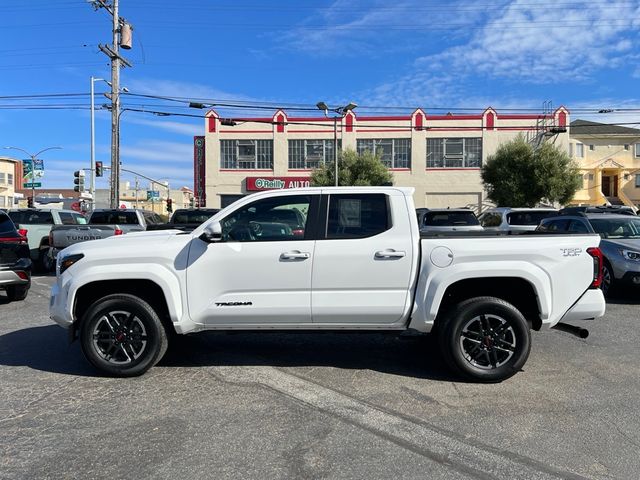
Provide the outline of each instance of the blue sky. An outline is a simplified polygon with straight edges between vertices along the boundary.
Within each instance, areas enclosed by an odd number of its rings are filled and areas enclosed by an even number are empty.
[[[568,0],[464,1],[402,0],[394,2],[371,0],[225,0],[120,0],[120,14],[134,26],[134,49],[122,53],[135,65],[122,71],[121,82],[132,94],[178,97],[212,103],[236,102],[244,105],[313,107],[320,99],[334,106],[355,101],[360,114],[396,114],[420,107],[431,112],[459,109],[472,112],[489,106],[514,112],[541,110],[544,100],[569,107],[574,118],[586,118],[607,123],[639,122],[640,48],[640,0]],[[85,0],[2,0],[0,10],[3,23],[0,59],[0,146],[15,145],[33,153],[53,145],[63,148],[43,153],[46,171],[42,187],[71,188],[74,169],[89,167],[89,76],[109,78],[108,60],[98,49],[98,43],[111,43],[111,18],[104,9],[96,11]],[[192,136],[204,133],[204,119],[125,111],[121,119],[121,159],[124,167],[170,183],[172,188],[192,185]],[[185,103],[131,96],[123,97],[123,107],[195,115],[205,112],[187,108]],[[100,110],[96,112],[97,159],[110,164],[110,113]],[[272,110],[216,108],[222,116],[270,115]],[[100,81],[96,85],[96,106],[108,102],[101,94],[109,89]],[[5,98],[44,94],[81,94],[54,98]],[[610,114],[593,113],[605,108],[623,109]],[[21,153],[2,149],[0,153],[23,158]],[[97,188],[107,188],[107,177],[98,181]]]

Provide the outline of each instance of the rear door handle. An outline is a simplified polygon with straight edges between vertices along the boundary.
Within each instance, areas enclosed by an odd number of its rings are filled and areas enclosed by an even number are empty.
[[[280,256],[281,259],[295,260],[302,259],[302,260],[310,258],[310,253],[308,252],[292,251],[288,252],[283,252]]]
[[[375,258],[401,258],[406,256],[406,252],[402,251],[396,251],[392,249],[385,249],[387,250],[377,251],[375,254]]]

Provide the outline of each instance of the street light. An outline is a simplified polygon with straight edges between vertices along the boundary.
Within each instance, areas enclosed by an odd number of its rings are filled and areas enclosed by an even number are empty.
[[[337,140],[337,120],[343,118],[350,111],[354,110],[357,106],[357,104],[350,102],[345,106],[329,108],[326,103],[321,101],[316,104],[317,108],[323,111],[326,118],[330,118],[328,114],[329,110],[331,110],[339,115],[331,117],[334,123],[334,158],[335,180],[335,186],[339,186],[339,178],[338,160],[337,151],[338,147]]]
[[[28,155],[31,159],[31,168],[32,176],[31,180],[32,198],[32,202],[35,202],[35,160],[37,156],[46,151],[54,149],[62,149],[62,147],[58,146],[49,147],[42,150],[32,155],[27,151],[21,148],[13,146],[6,146],[5,149],[9,149],[21,151]]]

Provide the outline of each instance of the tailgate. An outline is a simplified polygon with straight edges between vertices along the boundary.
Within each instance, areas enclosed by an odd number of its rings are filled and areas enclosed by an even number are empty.
[[[50,242],[53,247],[57,249],[62,249],[74,244],[86,241],[95,240],[106,238],[114,235],[116,227],[108,225],[70,225],[68,226],[59,226],[52,228],[50,236]]]

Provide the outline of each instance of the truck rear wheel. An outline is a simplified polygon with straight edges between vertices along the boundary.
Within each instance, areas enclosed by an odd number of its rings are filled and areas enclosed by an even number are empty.
[[[444,358],[451,368],[471,380],[482,382],[499,382],[512,376],[522,368],[529,356],[531,345],[531,335],[527,321],[515,307],[506,301],[493,297],[479,297],[463,301],[447,315],[439,331],[439,339]]]
[[[80,331],[81,347],[86,358],[98,369],[110,375],[125,377],[142,375],[158,362],[165,354],[168,344],[167,333],[157,313],[147,302],[135,296],[126,294],[113,294],[96,301],[87,311],[81,320]]]

